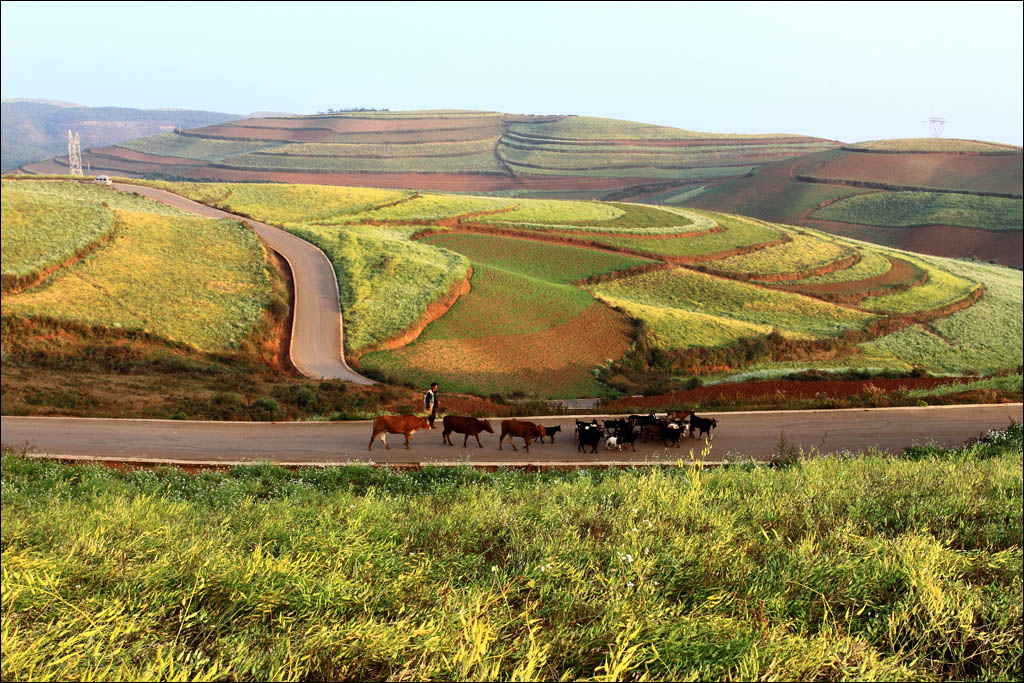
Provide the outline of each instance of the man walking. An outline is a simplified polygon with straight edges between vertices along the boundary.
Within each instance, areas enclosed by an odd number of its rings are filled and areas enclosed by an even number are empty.
[[[428,412],[430,425],[433,427],[436,418],[437,408],[437,397],[436,393],[439,385],[435,382],[430,385],[430,389],[424,394],[424,408],[425,412]]]

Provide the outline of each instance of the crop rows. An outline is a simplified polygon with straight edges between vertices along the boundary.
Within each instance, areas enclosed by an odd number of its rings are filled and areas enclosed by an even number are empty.
[[[815,270],[857,255],[857,251],[852,247],[800,230],[784,230],[791,239],[784,243],[749,253],[729,257],[715,261],[714,266],[715,271],[733,275],[748,275],[753,279],[772,280],[774,276],[799,273]]]
[[[348,157],[366,157],[370,158],[416,156],[435,157],[485,153],[492,153],[498,138],[493,137],[463,142],[390,144],[330,143],[298,143],[259,151],[261,155],[273,156],[278,155],[343,158]]]

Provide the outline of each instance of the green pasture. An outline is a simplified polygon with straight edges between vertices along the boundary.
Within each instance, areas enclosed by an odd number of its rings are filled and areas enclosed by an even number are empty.
[[[949,225],[980,228],[997,231],[1021,231],[1024,211],[1024,200],[942,192],[875,192],[850,197],[824,207],[813,213],[811,218],[825,220],[886,227],[904,227],[924,225]]]
[[[236,156],[273,148],[281,148],[284,143],[277,141],[250,141],[228,140],[167,133],[119,143],[118,146],[135,151],[149,154],[171,156],[210,162],[219,162]]]
[[[263,249],[256,235],[239,222],[117,211],[114,236],[105,246],[25,293],[4,297],[3,316],[50,319],[72,323],[141,331],[191,345],[202,351],[232,351],[253,330],[270,300],[270,286]]]
[[[711,471],[685,465],[645,469],[533,473],[436,467],[405,473],[354,466],[288,470],[263,463],[194,475],[171,468],[117,472],[97,466],[72,466],[2,453],[2,675],[5,680],[166,679],[209,680],[891,680],[895,681],[1014,680],[1021,678],[1022,460],[1020,425],[955,451],[919,446],[895,457],[876,453],[800,457],[779,470],[747,463]],[[420,432],[413,440],[440,438],[433,432]]]
[[[828,337],[837,335],[846,329],[862,327],[876,316],[842,307],[808,297],[768,289],[681,268],[675,268],[597,284],[589,287],[597,296],[640,304],[655,309],[687,311],[712,316],[711,322],[717,324],[719,318],[777,329],[790,336]]]

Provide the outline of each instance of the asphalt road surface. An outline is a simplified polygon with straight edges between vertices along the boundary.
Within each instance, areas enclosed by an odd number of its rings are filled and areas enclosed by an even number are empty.
[[[575,417],[528,418],[547,426],[562,426],[553,443],[533,444],[527,454],[519,438],[514,452],[505,441],[503,450],[499,450],[500,419],[491,419],[495,434],[482,433],[483,448],[478,448],[472,436],[464,449],[461,435],[452,434],[455,447],[442,445],[440,418],[434,430],[414,433],[411,450],[405,450],[402,435],[390,436],[390,452],[378,441],[368,450],[371,425],[369,421],[252,423],[25,417],[2,416],[2,443],[35,454],[145,462],[151,460],[186,463],[222,463],[266,461],[293,464],[368,463],[450,463],[530,465],[666,462],[701,459],[704,440],[684,439],[681,448],[665,448],[662,444],[636,443],[636,453],[607,451],[602,445],[596,454],[579,453],[573,439]],[[993,430],[1005,429],[1012,421],[1022,421],[1022,404],[845,410],[703,413],[719,421],[705,459],[710,462],[734,461],[744,457],[765,460],[776,454],[780,439],[807,452],[861,451],[875,447],[895,453],[910,445],[932,443],[953,447]]]
[[[203,205],[165,191],[133,184],[114,184],[114,189],[136,193],[204,217],[213,218],[231,218],[245,222],[274,250],[283,256],[291,266],[295,293],[293,325],[291,340],[291,361],[304,376],[322,379],[340,379],[362,384],[373,384],[373,381],[353,371],[344,360],[342,348],[343,328],[336,276],[333,266],[322,251],[308,242],[275,227]]]

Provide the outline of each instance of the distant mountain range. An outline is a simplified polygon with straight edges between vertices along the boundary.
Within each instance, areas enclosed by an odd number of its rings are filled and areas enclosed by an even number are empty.
[[[6,171],[31,162],[67,154],[67,133],[69,129],[79,133],[82,149],[100,147],[171,131],[228,122],[241,119],[243,115],[179,109],[164,109],[148,110],[118,107],[89,107],[53,100],[6,99],[0,102],[1,121],[0,138],[2,153],[2,170]]]

